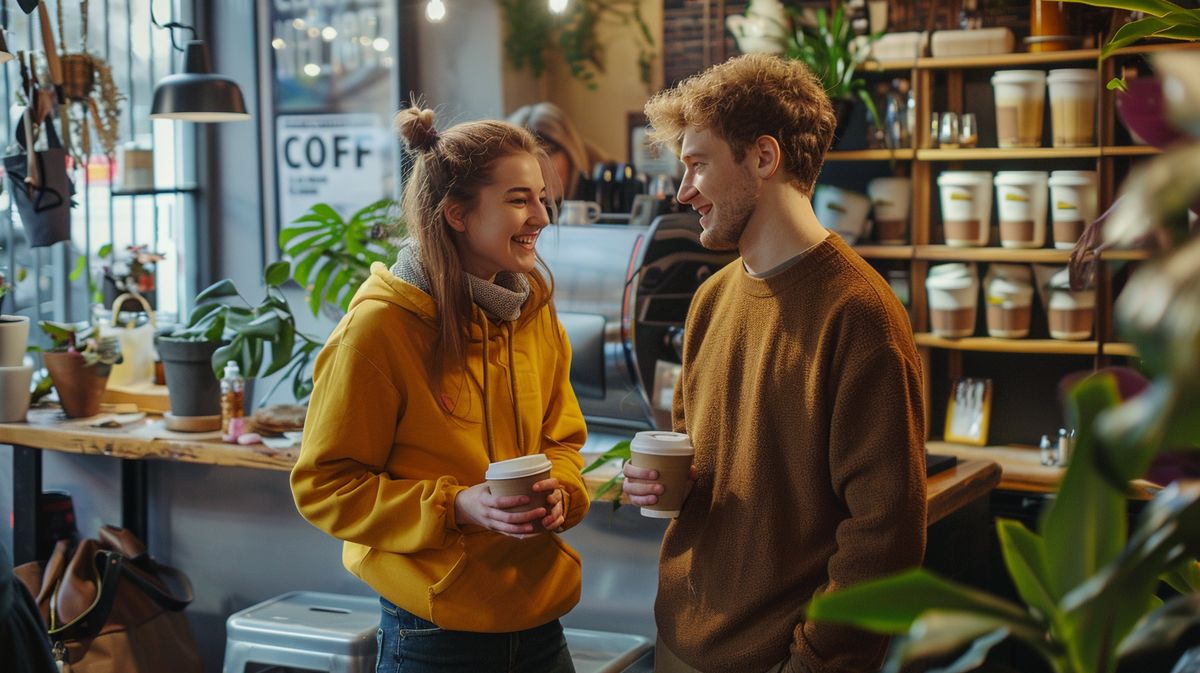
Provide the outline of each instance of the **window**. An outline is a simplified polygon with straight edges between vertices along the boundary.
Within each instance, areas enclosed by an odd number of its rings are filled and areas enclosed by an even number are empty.
[[[110,305],[116,290],[104,277],[118,275],[132,245],[164,255],[155,265],[152,285],[144,281],[140,290],[155,301],[161,322],[178,316],[196,289],[195,225],[196,221],[194,131],[188,124],[149,119],[155,82],[179,68],[179,52],[173,51],[170,32],[151,25],[151,5],[159,22],[193,23],[190,4],[163,0],[45,0],[60,55],[82,53],[86,26],[86,50],[109,64],[113,82],[124,97],[116,127],[117,149],[112,161],[96,138],[94,116],[86,114],[92,138],[90,152],[84,157],[81,142],[68,143],[78,161],[68,161],[76,195],[70,214],[70,240],[43,247],[31,248],[28,228],[14,204],[12,180],[6,175],[0,201],[0,270],[13,287],[0,301],[2,312],[27,315],[35,322],[43,319],[76,321],[88,319],[95,299]],[[37,11],[28,17],[12,3],[0,4],[0,22],[7,27],[7,43],[12,54],[37,52],[38,71],[46,69]],[[20,154],[10,131],[20,121],[20,110],[15,103],[24,94],[18,61],[4,63],[0,89],[9,105],[0,106],[0,133],[5,134],[5,156]],[[127,166],[122,164],[126,149],[136,147],[153,151],[153,188],[141,181],[138,189],[122,189],[121,171],[135,166],[133,153]],[[70,126],[81,129],[85,107],[77,103],[69,105]],[[176,30],[176,42],[182,46],[189,36]],[[42,340],[40,330],[31,330],[31,344]]]

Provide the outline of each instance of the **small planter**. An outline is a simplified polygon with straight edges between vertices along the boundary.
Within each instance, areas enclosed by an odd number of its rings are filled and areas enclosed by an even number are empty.
[[[160,337],[154,342],[164,369],[172,414],[179,417],[220,416],[220,383],[212,371],[212,355],[223,343],[207,341],[189,341]]]
[[[73,418],[94,416],[99,412],[100,404],[112,365],[99,363],[88,366],[82,355],[76,352],[43,352],[43,360],[57,391],[65,414]]]
[[[95,71],[92,61],[88,56],[81,54],[67,54],[60,57],[63,77],[62,90],[65,97],[74,101],[81,101],[86,100],[94,88],[95,76]]]
[[[13,315],[0,315],[0,367],[16,367],[22,365],[27,345],[30,322],[28,317]]]

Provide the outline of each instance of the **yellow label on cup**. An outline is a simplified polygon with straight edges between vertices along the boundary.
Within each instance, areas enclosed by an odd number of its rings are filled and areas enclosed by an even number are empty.
[[[1029,198],[1023,195],[1019,194],[1015,192],[1006,192],[1003,198],[1007,201],[1018,202],[1028,202]]]
[[[1055,208],[1059,210],[1073,210],[1078,207],[1074,204],[1069,202],[1061,201],[1056,201]]]
[[[949,200],[954,201],[973,201],[972,195],[967,193],[957,192],[951,192],[948,196]]]
[[[873,202],[873,206],[878,207],[890,206],[895,205],[891,201],[884,199],[878,199]]]
[[[986,303],[990,305],[1003,305],[1006,300],[1002,297],[988,295],[986,298]]]
[[[846,213],[846,208],[840,204],[836,203],[829,203],[827,206],[830,210],[839,213]]]

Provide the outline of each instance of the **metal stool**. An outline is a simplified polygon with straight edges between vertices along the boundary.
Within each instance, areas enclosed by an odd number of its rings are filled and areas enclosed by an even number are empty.
[[[242,610],[230,616],[227,621],[227,637],[223,673],[243,673],[251,663],[300,668],[335,673],[370,673],[374,671],[377,646],[376,635],[379,626],[380,606],[376,598],[312,592],[290,592]]]

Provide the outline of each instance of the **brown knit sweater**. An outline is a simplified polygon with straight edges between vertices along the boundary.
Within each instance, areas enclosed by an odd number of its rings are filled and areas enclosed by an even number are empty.
[[[682,376],[675,396],[674,427],[693,438],[700,477],[677,519],[669,527],[662,547],[656,613],[659,635],[670,651],[705,673],[757,673],[787,658],[789,672],[838,673],[878,670],[886,648],[885,638],[834,625],[804,622],[804,609],[812,596],[920,564],[924,552],[926,520],[923,408],[920,365],[904,309],[881,277],[836,235],[831,235],[796,264],[764,280],[752,278],[738,259],[713,276],[696,294],[687,317]]]

